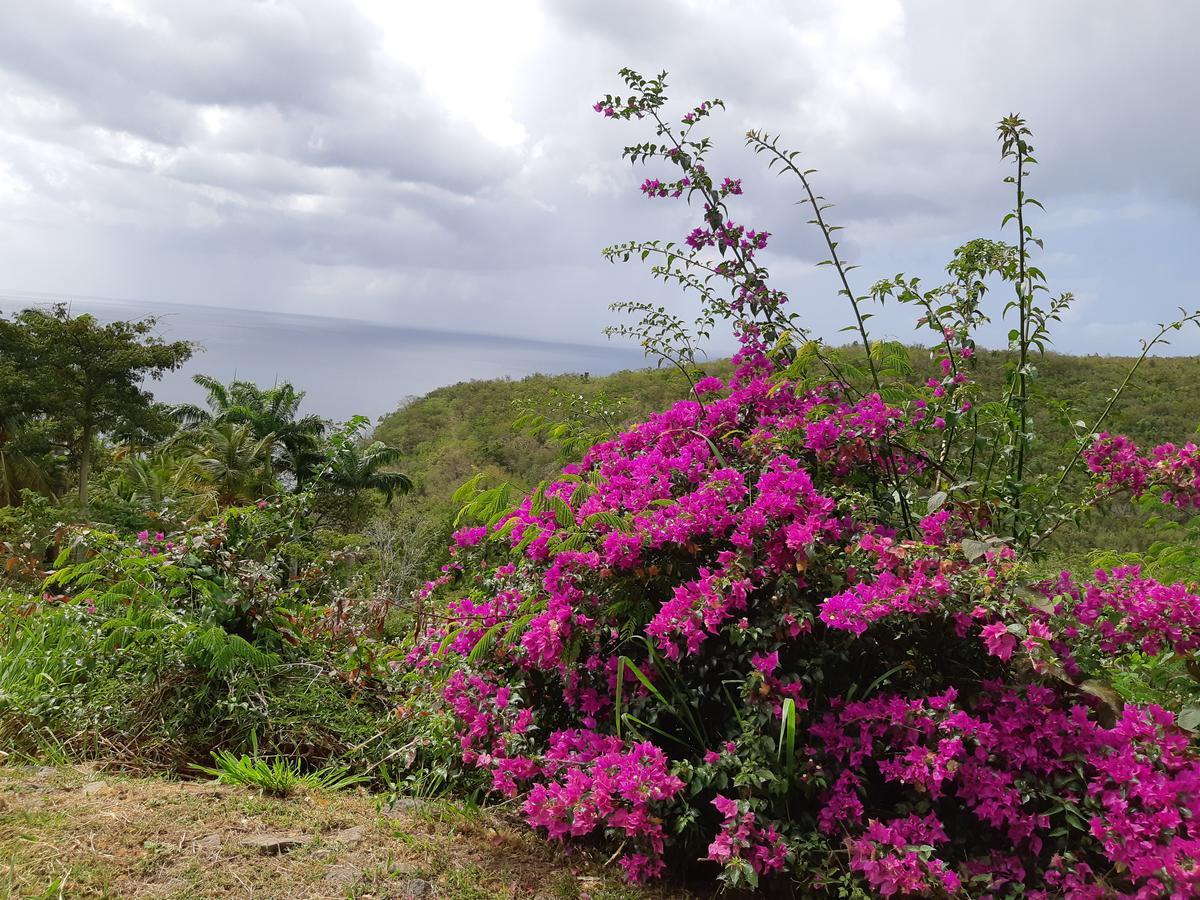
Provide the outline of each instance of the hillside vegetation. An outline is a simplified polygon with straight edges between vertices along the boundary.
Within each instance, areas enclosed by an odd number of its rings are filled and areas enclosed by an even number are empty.
[[[444,387],[410,401],[379,420],[373,436],[399,450],[416,487],[396,510],[402,521],[447,522],[457,508],[451,496],[471,476],[482,473],[489,484],[510,483],[522,491],[529,490],[573,458],[573,449],[517,424],[526,410],[540,410],[550,421],[569,422],[577,415],[578,399],[604,403],[614,414],[609,422],[593,418],[584,424],[606,437],[689,395],[692,387],[679,371],[668,368],[651,368],[602,376],[536,375],[521,379],[472,380]],[[1191,440],[1200,424],[1200,356],[1161,356],[1147,358],[1111,413],[1108,429],[1146,445]],[[1094,420],[1135,361],[1131,357],[1091,355],[1081,356],[1049,352],[1035,360],[1044,381],[1054,385],[1062,406],[1043,405],[1038,438],[1060,444],[1071,432],[1071,422]],[[1123,549],[1145,548],[1152,535],[1135,523],[1110,522],[1086,524],[1084,533],[1063,536],[1070,546],[1088,549],[1097,545],[1094,532],[1103,532],[1105,545]],[[1003,384],[1003,351],[980,350],[978,374],[980,384],[991,391]],[[933,373],[934,364],[929,350],[912,345],[909,349],[916,383]],[[702,366],[704,374],[728,376],[729,360],[715,360]]]

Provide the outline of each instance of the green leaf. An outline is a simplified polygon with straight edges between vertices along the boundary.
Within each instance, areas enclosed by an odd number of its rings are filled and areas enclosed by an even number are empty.
[[[555,496],[548,496],[545,500],[553,512],[558,525],[563,528],[568,528],[576,525],[576,518],[574,510],[561,497]]]
[[[796,708],[794,699],[789,697],[784,700],[781,712],[781,722],[777,750],[777,761],[784,758],[788,772],[794,768],[795,760],[796,726]]]
[[[1186,706],[1182,709],[1176,719],[1176,724],[1180,727],[1186,730],[1194,733],[1200,730],[1200,706]]]
[[[989,548],[987,544],[981,541],[970,539],[964,539],[962,542],[962,548],[964,555],[969,562],[974,562],[984,557]]]

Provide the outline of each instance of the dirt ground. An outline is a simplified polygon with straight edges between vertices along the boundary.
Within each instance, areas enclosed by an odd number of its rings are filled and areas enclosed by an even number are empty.
[[[245,898],[249,900],[299,900],[303,898],[418,898],[454,900],[551,900],[644,900],[688,896],[672,892],[634,890],[621,883],[618,872],[602,867],[603,860],[565,855],[527,831],[502,812],[466,810],[444,803],[407,802],[389,811],[375,798],[359,794],[310,794],[282,800],[262,797],[251,788],[128,777],[96,767],[0,767],[0,897],[71,898]]]

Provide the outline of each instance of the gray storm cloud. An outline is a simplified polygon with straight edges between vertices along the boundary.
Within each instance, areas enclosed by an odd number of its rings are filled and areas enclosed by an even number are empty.
[[[349,2],[75,2],[5,3],[0,39],[0,286],[7,290],[133,298],[160,306],[205,304],[587,343],[599,342],[611,300],[641,297],[687,306],[635,269],[607,266],[599,247],[630,236],[679,237],[691,227],[687,208],[641,201],[635,186],[646,175],[619,161],[620,146],[643,136],[599,119],[589,108],[594,96],[618,88],[617,67],[669,68],[680,103],[719,94],[730,108],[715,125],[718,169],[746,180],[745,220],[774,232],[773,269],[818,330],[833,335],[843,316],[826,272],[812,269],[821,249],[795,206],[796,187],[773,179],[740,145],[747,126],[782,132],[814,168],[866,281],[904,268],[933,279],[953,246],[979,234],[995,235],[1008,203],[991,127],[1004,113],[1021,110],[1035,128],[1041,164],[1033,190],[1051,212],[1036,224],[1047,241],[1053,286],[1081,296],[1063,350],[1128,351],[1133,335],[1198,295],[1190,258],[1199,236],[1200,177],[1193,163],[1200,78],[1193,48],[1200,6],[1174,3],[810,3],[556,2],[514,4],[504,29],[538,35],[505,65],[507,112],[524,137],[498,142],[478,120],[495,112],[489,71],[462,46],[481,6],[453,3],[439,19],[397,3],[382,24],[376,8]],[[389,28],[445,57],[468,100],[477,86],[479,106],[449,107],[437,73],[398,50]],[[909,326],[884,314],[881,326],[907,338]]]

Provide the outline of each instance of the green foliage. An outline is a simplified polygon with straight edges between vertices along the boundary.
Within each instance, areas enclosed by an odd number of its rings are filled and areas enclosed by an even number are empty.
[[[257,740],[252,740],[252,753],[239,755],[223,749],[213,753],[214,767],[193,765],[193,769],[213,776],[221,783],[259,788],[264,795],[283,798],[301,790],[333,792],[346,789],[367,780],[364,776],[351,774],[345,767],[324,767],[306,771],[298,760],[290,760],[283,757],[257,757]]]
[[[35,418],[46,427],[54,442],[63,450],[75,470],[80,505],[86,507],[95,441],[106,434],[126,442],[141,443],[159,438],[170,431],[169,418],[143,386],[144,379],[157,379],[182,365],[193,354],[193,345],[184,341],[168,343],[153,335],[157,319],[102,324],[90,315],[73,316],[64,304],[45,309],[31,308],[0,320],[0,394],[6,398],[1,422],[19,415]]]
[[[480,471],[492,482],[509,481],[527,490],[560,465],[563,451],[531,422],[529,432],[514,427],[514,421],[530,411],[537,411],[551,427],[573,415],[572,403],[592,404],[586,415],[592,420],[592,430],[618,428],[676,400],[689,388],[677,371],[626,371],[603,377],[577,374],[556,376],[537,375],[519,380],[504,379],[465,382],[438,389],[407,403],[379,421],[373,437],[399,450],[416,487],[415,502],[446,514],[451,511],[450,495],[466,480]],[[728,362],[717,362],[710,367],[714,374],[728,373]]]
[[[21,505],[23,491],[30,490],[49,496],[59,493],[65,481],[61,458],[55,454],[47,422],[28,415],[9,412],[6,418],[0,418],[0,507]]]
[[[1182,582],[1192,585],[1200,585],[1200,516],[1188,516],[1163,504],[1155,495],[1149,494],[1136,503],[1136,508],[1142,514],[1146,532],[1154,538],[1149,544],[1135,551],[1110,542],[1097,540],[1092,546],[1109,545],[1103,549],[1092,550],[1087,561],[1093,568],[1108,568],[1137,564],[1150,577],[1164,583]]]
[[[316,666],[307,674],[326,672],[325,648],[304,634],[309,605],[334,596],[344,562],[309,567],[300,578],[289,577],[286,509],[236,510],[181,533],[127,539],[91,528],[73,532],[42,586],[42,597],[8,594],[0,619],[0,654],[5,660],[0,709],[3,738],[19,748],[35,748],[48,735],[85,755],[108,743],[147,764],[174,766],[255,727],[276,745],[296,744],[288,729],[273,729],[271,706],[276,695],[304,688],[293,666]],[[339,690],[338,704],[349,702],[347,693]]]
[[[322,462],[321,441],[329,424],[315,415],[301,416],[299,411],[305,394],[286,381],[265,389],[245,380],[235,380],[227,385],[208,375],[196,375],[192,380],[207,393],[207,409],[191,404],[178,405],[171,410],[173,418],[185,428],[177,439],[187,444],[203,448],[214,440],[220,445],[229,443],[229,438],[221,435],[238,434],[245,436],[239,442],[256,448],[255,455],[268,482],[274,474],[288,475],[298,486],[309,479]]]
[[[365,491],[376,490],[383,494],[386,504],[390,506],[395,495],[408,493],[413,487],[413,482],[406,474],[385,468],[398,464],[402,454],[398,449],[387,446],[381,441],[376,440],[369,444],[350,442],[339,448],[332,456],[327,471],[322,475],[323,481],[333,492],[355,496]]]
[[[269,434],[262,437],[256,436],[250,425],[224,422],[205,427],[195,438],[196,450],[188,460],[195,468],[204,482],[212,486],[216,493],[217,502],[223,507],[252,501],[273,491],[273,477],[271,458],[273,436]]]
[[[567,393],[551,385],[542,396],[519,396],[514,402],[519,414],[513,424],[515,429],[525,431],[547,444],[560,448],[560,456],[565,460],[578,459],[594,444],[616,436],[624,417],[624,409],[630,402],[628,397],[611,398],[602,388],[591,395],[580,393]]]

